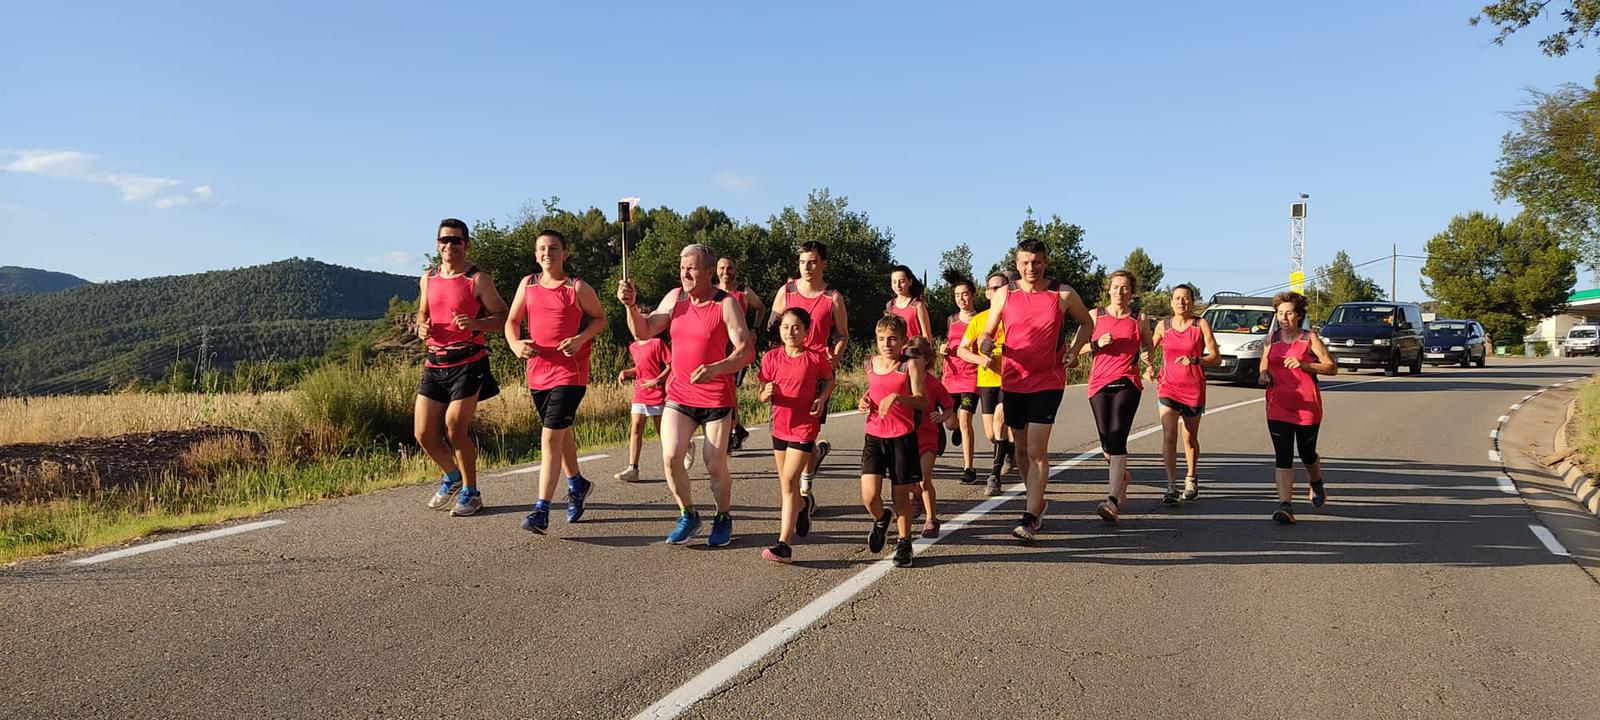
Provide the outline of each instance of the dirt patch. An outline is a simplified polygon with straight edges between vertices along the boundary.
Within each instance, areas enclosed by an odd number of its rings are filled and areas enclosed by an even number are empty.
[[[127,434],[106,438],[88,438],[56,443],[31,443],[0,445],[0,502],[29,501],[90,494],[98,490],[129,487],[153,482],[165,477],[205,477],[230,464],[259,464],[264,457],[265,447],[258,433],[231,428],[212,427],[187,430]]]

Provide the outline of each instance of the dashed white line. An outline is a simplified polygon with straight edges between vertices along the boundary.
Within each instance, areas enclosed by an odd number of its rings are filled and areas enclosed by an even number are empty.
[[[1517,403],[1510,406],[1509,410],[1513,412],[1519,410],[1522,405],[1521,403]]]
[[[1499,451],[1490,449],[1488,452],[1488,458],[1490,462],[1497,463],[1502,462],[1502,457]]]
[[[1570,557],[1569,551],[1561,544],[1550,530],[1542,525],[1534,524],[1530,524],[1529,528],[1532,532],[1551,553],[1558,556]]]
[[[1489,436],[1491,440],[1498,440],[1499,436],[1499,432],[1498,428],[1490,430]]]
[[[610,457],[608,454],[593,454],[591,455],[582,456],[576,459],[579,463],[603,459]]]
[[[208,531],[96,555],[71,561],[78,565],[90,565],[174,547],[267,528],[283,524],[285,520],[265,520],[216,530]]]
[[[536,463],[527,467],[506,471],[504,475],[516,475],[534,473],[538,472],[541,468],[540,464]],[[580,463],[609,458],[611,455],[601,453],[577,457],[577,461]]]
[[[1502,424],[1508,421],[1509,417],[1508,415],[1501,415],[1497,420],[1497,422]]]
[[[1518,495],[1519,493],[1513,481],[1509,477],[1501,476],[1496,478],[1499,489],[1504,493],[1508,495]]]

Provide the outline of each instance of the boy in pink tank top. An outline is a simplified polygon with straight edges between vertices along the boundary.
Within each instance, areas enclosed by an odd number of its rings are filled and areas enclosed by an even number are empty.
[[[685,461],[694,432],[704,427],[704,458],[717,509],[707,543],[716,548],[732,542],[733,522],[730,514],[732,482],[726,456],[737,398],[732,377],[753,360],[755,353],[750,330],[742,319],[743,309],[735,298],[713,285],[715,254],[705,245],[691,244],[680,252],[679,271],[680,287],[672,289],[647,316],[637,305],[637,291],[631,279],[618,280],[617,298],[625,308],[628,327],[636,340],[645,340],[666,333],[671,340],[673,370],[667,386],[666,408],[661,421],[662,451],[670,489],[681,510],[677,523],[665,540],[673,544],[686,544],[703,524],[694,504]]]
[[[522,522],[523,529],[542,535],[548,528],[549,507],[561,475],[566,475],[568,523],[580,521],[595,483],[582,476],[578,463],[576,439],[570,431],[589,382],[591,340],[605,330],[608,321],[592,286],[566,273],[564,263],[569,252],[563,234],[545,229],[535,239],[535,258],[543,272],[529,276],[520,283],[503,329],[508,344],[526,363],[527,383],[542,425],[540,478],[534,510]],[[529,336],[521,335],[525,323]]]
[[[493,397],[500,391],[490,370],[485,331],[495,329],[505,320],[507,309],[490,276],[467,263],[471,237],[464,221],[449,217],[439,224],[437,239],[440,267],[421,275],[416,323],[418,336],[425,342],[428,354],[414,407],[414,434],[420,446],[444,473],[438,488],[427,504],[431,509],[443,509],[455,498],[451,516],[470,516],[483,507],[477,486],[476,449],[469,431],[479,402]]]
[[[1065,385],[1065,369],[1075,365],[1093,322],[1075,290],[1047,279],[1047,248],[1041,240],[1030,238],[1019,243],[1015,255],[1018,281],[995,293],[979,342],[980,355],[992,353],[998,329],[1004,324],[1006,340],[1002,349],[1001,398],[1007,427],[1011,428],[1027,497],[1026,507],[1012,534],[1023,542],[1032,543],[1042,525],[1045,486],[1048,481],[1048,446]],[[1060,346],[1059,333],[1067,316],[1078,323],[1077,333],[1067,347]]]
[[[835,369],[848,344],[848,317],[843,296],[826,285],[825,275],[828,265],[828,249],[825,243],[812,240],[801,244],[798,254],[798,277],[778,289],[774,297],[771,314],[767,322],[768,328],[776,328],[783,311],[793,307],[804,309],[813,320],[807,337],[806,347],[824,354]],[[801,488],[808,512],[815,510],[815,498],[811,491],[812,482],[819,466],[831,450],[830,442],[820,438],[814,453],[801,477]],[[828,415],[825,407],[819,420],[825,428]]]
[[[905,322],[901,318],[890,315],[880,318],[875,327],[877,353],[866,361],[868,387],[857,407],[867,416],[861,462],[861,495],[863,504],[874,521],[867,540],[872,553],[882,552],[891,519],[897,519],[898,539],[893,558],[898,567],[908,567],[912,564],[913,550],[910,522],[914,507],[912,493],[922,482],[917,430],[920,420],[919,413],[926,410],[925,371],[921,358],[903,358],[906,339]],[[882,480],[886,475],[891,480],[894,511],[885,508],[882,499]]]

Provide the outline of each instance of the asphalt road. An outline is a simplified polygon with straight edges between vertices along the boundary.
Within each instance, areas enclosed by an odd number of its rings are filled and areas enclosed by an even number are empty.
[[[558,503],[550,536],[532,536],[517,527],[532,495],[533,474],[501,474],[484,480],[485,512],[463,519],[424,509],[432,487],[420,485],[270,515],[282,525],[90,565],[73,564],[89,552],[0,569],[1,717],[233,718],[238,717],[630,717],[645,711],[696,717],[1457,717],[1600,718],[1600,584],[1572,558],[1554,555],[1529,526],[1543,527],[1536,507],[1501,490],[1489,432],[1506,409],[1537,389],[1600,370],[1596,360],[1492,362],[1484,370],[1430,369],[1421,377],[1341,376],[1328,384],[1322,444],[1331,503],[1318,512],[1299,501],[1299,525],[1275,526],[1271,460],[1260,390],[1213,385],[1201,432],[1203,497],[1175,508],[1160,506],[1159,432],[1133,441],[1135,483],[1121,526],[1109,527],[1091,514],[1105,490],[1104,463],[1091,457],[1056,473],[1042,542],[1022,547],[1007,535],[1021,502],[995,503],[954,481],[960,455],[946,454],[939,481],[947,521],[965,513],[970,524],[921,549],[913,569],[888,569],[865,548],[866,516],[856,501],[861,416],[837,417],[826,430],[836,449],[817,488],[824,511],[787,568],[759,559],[775,532],[776,485],[769,452],[745,451],[735,461],[736,541],[728,548],[664,545],[676,511],[663,483],[618,484],[621,451],[585,465],[600,484],[585,522],[567,526]],[[1096,447],[1082,387],[1069,389],[1051,447],[1059,466]],[[701,682],[694,679],[731,655],[751,664]],[[1140,410],[1140,428],[1157,421],[1152,390]],[[654,447],[646,447],[645,475],[660,476]],[[708,489],[697,467],[696,492],[709,504]],[[749,647],[778,633],[789,642]]]

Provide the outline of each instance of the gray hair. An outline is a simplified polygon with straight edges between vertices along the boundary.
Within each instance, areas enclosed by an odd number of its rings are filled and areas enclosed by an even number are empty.
[[[707,268],[714,268],[716,264],[716,255],[711,248],[703,244],[692,244],[684,247],[680,254],[680,258],[695,256],[699,257],[700,267]]]

